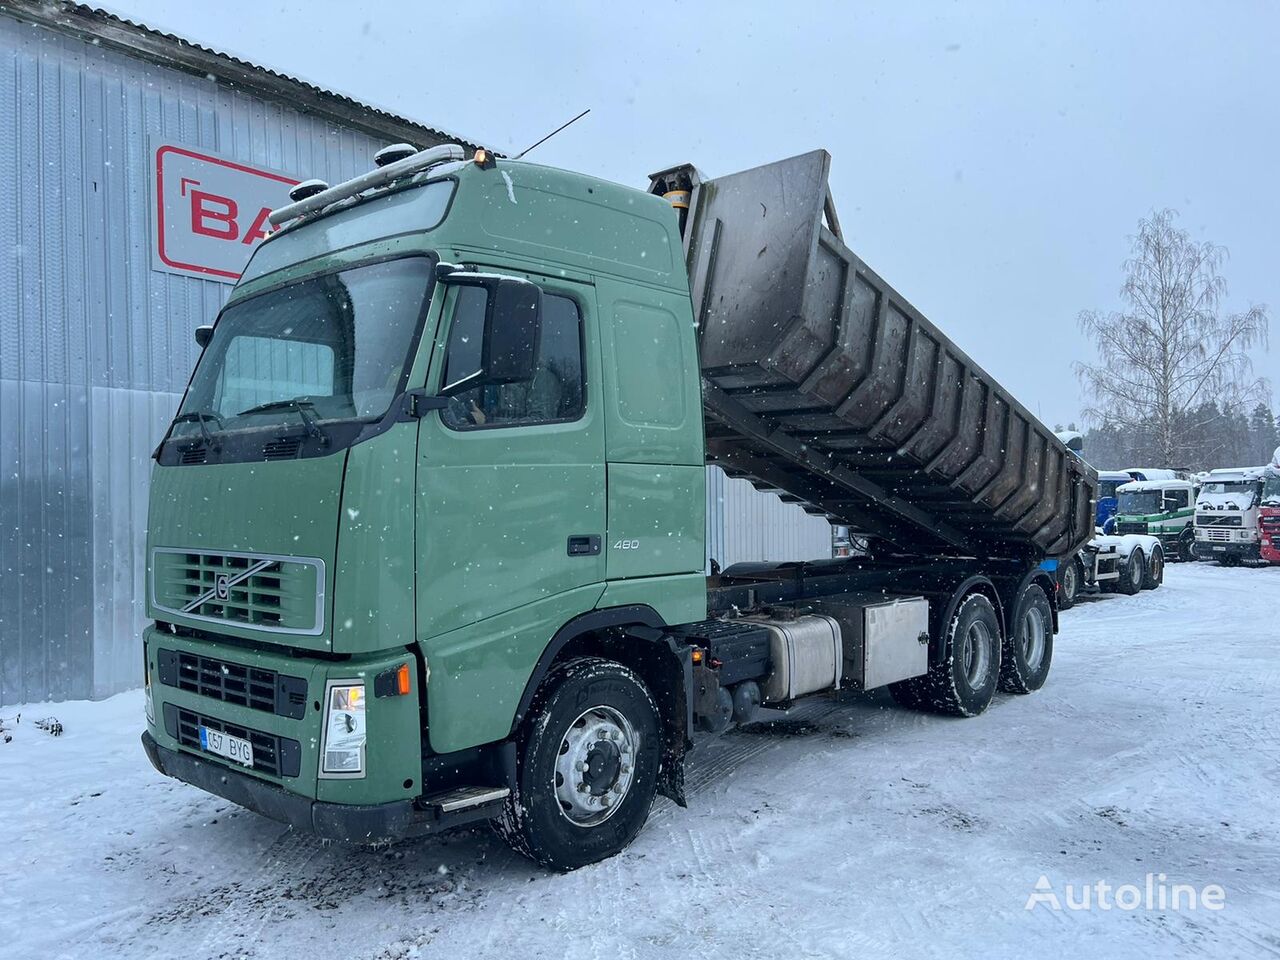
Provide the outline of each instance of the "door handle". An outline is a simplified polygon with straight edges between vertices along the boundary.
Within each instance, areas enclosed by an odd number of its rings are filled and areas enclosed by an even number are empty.
[[[601,551],[601,535],[572,535],[568,537],[567,556],[592,556],[599,555]]]

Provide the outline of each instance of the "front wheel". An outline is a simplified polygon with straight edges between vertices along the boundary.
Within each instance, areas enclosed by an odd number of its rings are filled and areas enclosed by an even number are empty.
[[[1193,530],[1188,526],[1183,535],[1180,536],[1177,545],[1177,559],[1181,562],[1191,562],[1198,559],[1198,554]]]
[[[616,855],[632,841],[646,821],[655,793],[661,756],[661,740],[658,711],[647,689],[638,676],[623,665],[594,657],[566,662],[549,676],[519,740],[517,791],[509,797],[499,830],[514,848],[547,867],[570,870]]]

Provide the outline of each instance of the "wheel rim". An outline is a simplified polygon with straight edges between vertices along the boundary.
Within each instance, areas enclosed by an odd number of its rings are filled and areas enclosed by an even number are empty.
[[[966,679],[971,688],[977,688],[985,678],[989,666],[991,633],[986,623],[981,621],[974,621],[965,634],[962,652],[962,663]]]
[[[1039,608],[1034,606],[1029,608],[1024,616],[1022,648],[1024,659],[1029,670],[1033,672],[1039,668],[1045,652],[1046,626],[1044,615]]]
[[[1152,557],[1150,572],[1150,581],[1154,584],[1160,582],[1162,573],[1162,565],[1163,561],[1161,555],[1157,554]]]
[[[1063,591],[1069,599],[1074,597],[1077,590],[1076,575],[1076,570],[1074,562],[1064,571],[1063,578]]]
[[[556,796],[564,815],[573,824],[586,827],[598,825],[608,819],[626,798],[634,779],[634,769],[638,746],[638,736],[628,719],[614,708],[602,705],[585,710],[569,726],[561,742],[555,766],[554,784]]]

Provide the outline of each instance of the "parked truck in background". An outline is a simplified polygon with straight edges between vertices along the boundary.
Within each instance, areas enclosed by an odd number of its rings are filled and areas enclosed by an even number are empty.
[[[1117,535],[1149,535],[1158,538],[1166,555],[1185,561],[1194,560],[1196,555],[1194,518],[1197,487],[1192,481],[1181,479],[1150,479],[1132,481],[1117,488],[1117,507],[1113,532]]]
[[[1215,559],[1223,565],[1234,566],[1245,560],[1261,559],[1261,535],[1260,512],[1265,468],[1261,467],[1212,469],[1201,485],[1196,502],[1195,529],[1198,556],[1202,559]]]
[[[1028,694],[1046,682],[1057,625],[1053,567],[1092,535],[1096,474],[845,245],[827,185],[829,156],[821,151],[711,181],[687,165],[656,174],[647,193],[556,169],[446,148],[387,150],[376,169],[342,185],[299,184],[212,326],[197,331],[204,349],[175,420],[155,453],[148,533],[145,750],[159,771],[326,838],[381,841],[491,818],[518,849],[555,868],[571,868],[615,854],[641,830],[656,792],[685,804],[684,764],[695,730],[717,731],[813,694],[886,688],[900,704],[964,717],[984,712],[997,689]],[[705,464],[713,463],[849,528],[866,547],[845,560],[737,565],[705,574]]]
[[[1111,532],[1112,520],[1116,513],[1118,505],[1118,488],[1123,485],[1132,482],[1134,478],[1124,471],[1098,471],[1098,492],[1095,523],[1098,528],[1107,533]]]
[[[1264,472],[1259,515],[1260,529],[1260,552],[1261,558],[1271,564],[1280,564],[1280,446],[1273,453],[1272,461]]]

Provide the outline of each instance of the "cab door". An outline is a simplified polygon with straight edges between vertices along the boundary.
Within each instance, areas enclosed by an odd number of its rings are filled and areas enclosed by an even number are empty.
[[[594,606],[591,587],[603,590],[605,514],[604,436],[599,394],[599,351],[591,285],[526,276],[542,288],[541,330],[533,378],[525,383],[477,386],[451,396],[447,409],[427,412],[420,420],[416,487],[417,633],[421,641],[451,633],[456,637],[442,652],[442,664],[461,670],[488,660],[493,667],[504,661],[515,673],[551,639],[536,623],[554,623],[563,610]],[[448,287],[426,386],[429,395],[465,380],[480,367],[487,290],[474,286],[454,285]],[[488,628],[462,629],[490,621]]]

